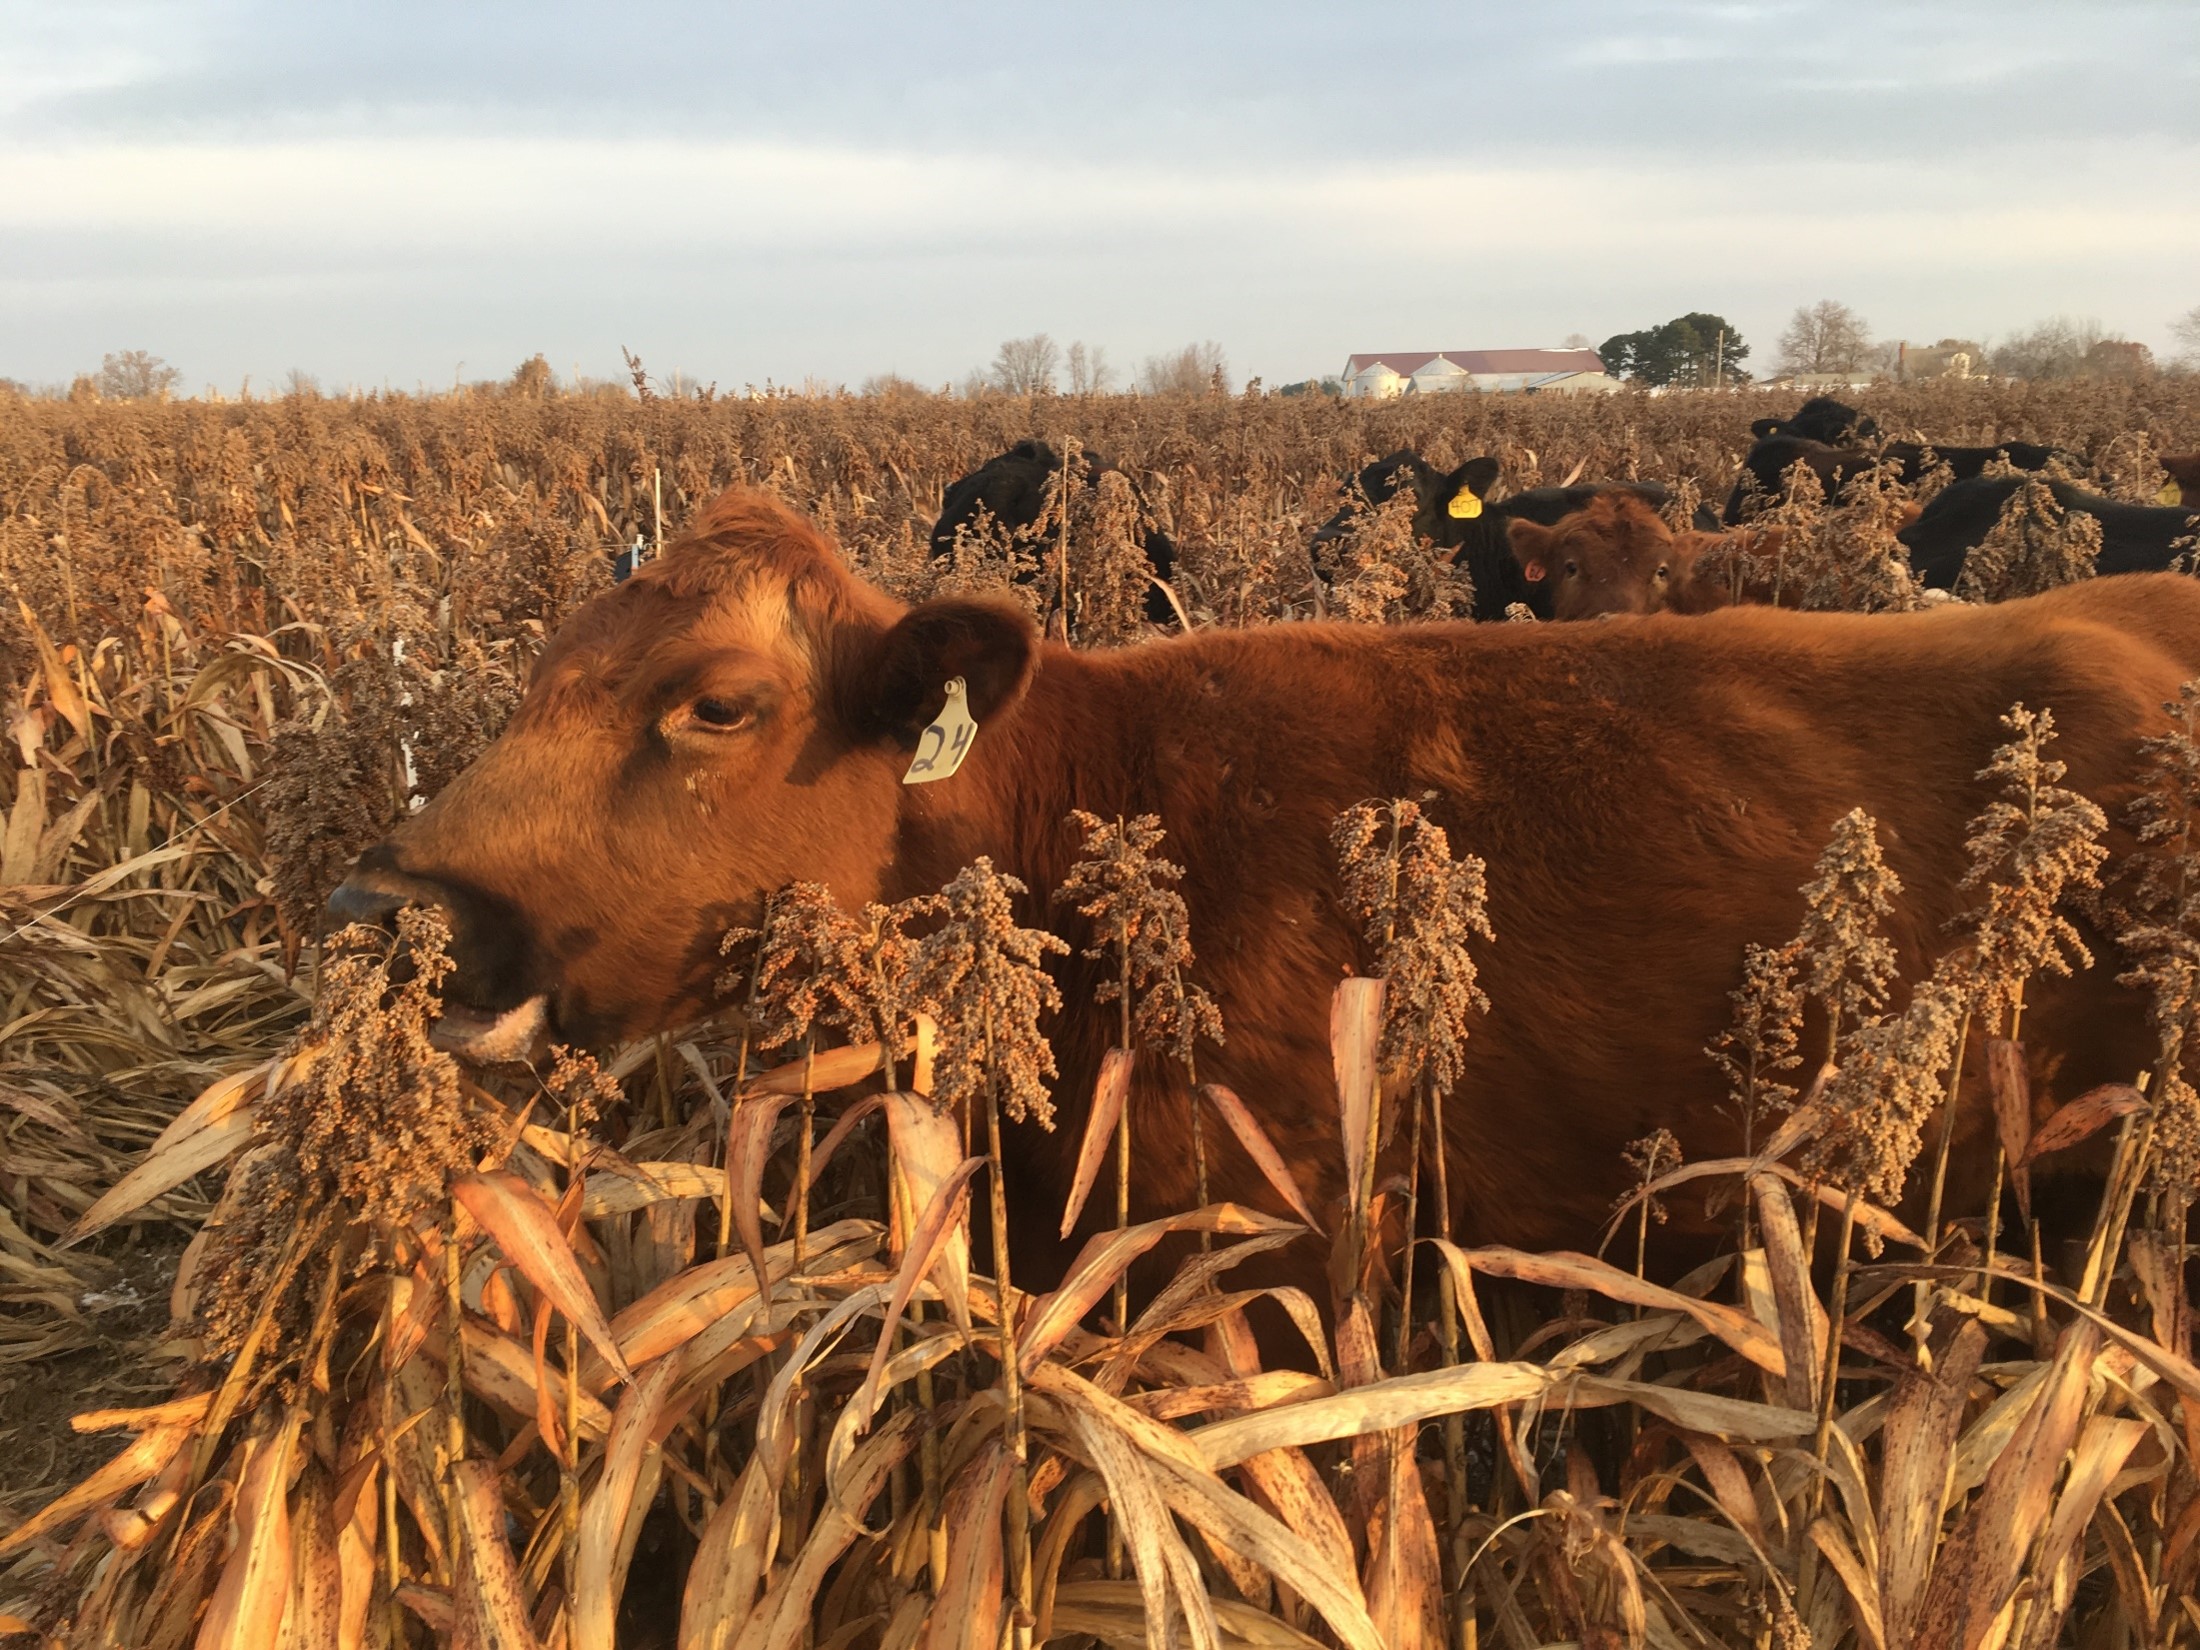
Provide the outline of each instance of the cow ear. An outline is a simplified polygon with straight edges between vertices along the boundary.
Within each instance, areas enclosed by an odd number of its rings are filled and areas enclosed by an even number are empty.
[[[1752,436],[1758,439],[1767,439],[1779,433],[1781,421],[1775,418],[1760,418],[1750,425]]]
[[[1546,577],[1556,532],[1530,520],[1517,517],[1508,524],[1508,535],[1511,551],[1525,578],[1529,583],[1542,582]]]
[[[963,679],[970,714],[981,726],[1021,696],[1035,667],[1038,637],[1022,609],[1006,601],[942,599],[911,608],[880,641],[845,689],[847,712],[860,733],[909,744],[941,710],[948,681]]]
[[[1498,479],[1501,471],[1500,461],[1493,457],[1483,456],[1469,461],[1452,474],[1452,497],[1463,491],[1470,493],[1478,500],[1486,500]]]

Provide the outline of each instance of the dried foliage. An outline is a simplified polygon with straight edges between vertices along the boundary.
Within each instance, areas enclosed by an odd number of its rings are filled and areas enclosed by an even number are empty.
[[[1730,1108],[1741,1123],[1744,1149],[1753,1149],[1759,1128],[1770,1114],[1786,1109],[1795,1099],[1796,1087],[1783,1079],[1802,1063],[1799,1048],[1806,995],[1797,977],[1798,953],[1795,944],[1774,948],[1752,944],[1745,948],[1741,984],[1729,995],[1735,1009],[1734,1024],[1705,1051],[1728,1081]]]
[[[2040,972],[2068,976],[2074,967],[2092,967],[2093,957],[2062,907],[2072,896],[2097,890],[2107,849],[2099,840],[2108,823],[2099,805],[2060,785],[2067,766],[2045,754],[2054,737],[2053,713],[2016,705],[2001,720],[2011,736],[1977,777],[1998,784],[2001,794],[1974,820],[1966,842],[1970,863],[1960,886],[1985,891],[1984,901],[1963,920],[1975,951],[1980,1010],[1989,1026],[2009,1025],[2006,1035],[2015,1037],[2027,983]]]
[[[1472,853],[1454,860],[1446,832],[1412,800],[1396,799],[1383,804],[1363,803],[1343,813],[1332,831],[1346,908],[1361,923],[1374,973],[1386,980],[1384,1046],[1385,1065],[1414,1081],[1426,1078],[1441,1093],[1457,1088],[1472,1018],[1488,1009],[1469,941],[1494,941],[1486,909],[1486,865]]]
[[[2131,965],[2120,981],[2145,991],[2162,1047],[2148,1092],[2154,1109],[2152,1176],[2157,1189],[2182,1202],[2200,1198],[2200,1090],[2194,1080],[2200,1066],[2200,683],[2187,683],[2164,709],[2172,721],[2168,731],[2142,745],[2149,785],[2130,807],[2131,824],[2145,851],[2133,856],[2123,897],[2130,915],[2118,939]]]
[[[997,870],[982,856],[942,890],[941,922],[920,944],[915,971],[922,997],[937,1007],[942,1026],[938,1055],[938,1094],[943,1105],[972,1113],[992,1103],[1014,1121],[1032,1120],[1051,1130],[1055,1114],[1048,1082],[1058,1074],[1053,1053],[1039,1025],[1040,1017],[1061,1008],[1059,991],[1043,967],[1047,955],[1067,955],[1069,946],[1047,931],[1020,927],[1014,920],[1013,899],[1028,892],[1022,882]]]
[[[1967,556],[1955,590],[1968,601],[1999,601],[2036,593],[2092,576],[2102,543],[2100,523],[2092,515],[2064,510],[2054,496],[2045,473],[2013,472],[2022,482],[2007,501],[1993,529]]]
[[[1902,1013],[1857,1024],[1842,1040],[1835,1071],[1822,1096],[1829,1124],[1800,1160],[1805,1173],[1813,1179],[1891,1207],[1904,1200],[1913,1166],[1924,1148],[1926,1126],[1947,1098],[1947,1084],[1973,1000],[1966,962],[1960,958],[1916,987]]]
[[[1902,889],[1899,880],[1883,862],[1873,820],[1859,808],[1839,818],[1816,864],[1814,877],[1802,890],[1807,909],[1793,944],[1802,991],[1817,1002],[1826,1018],[1828,1059],[1843,1032],[1860,1024],[1884,1005],[1896,970],[1896,951],[1880,931]]]
[[[1201,1040],[1219,1046],[1225,1041],[1221,1015],[1210,993],[1185,979],[1195,962],[1189,935],[1189,915],[1182,897],[1171,885],[1183,879],[1183,868],[1157,855],[1164,833],[1158,816],[1146,815],[1110,822],[1083,810],[1073,810],[1069,818],[1084,835],[1080,856],[1053,896],[1090,920],[1098,943],[1081,953],[1090,960],[1115,960],[1118,972],[1096,982],[1095,1001],[1125,1003],[1129,1042],[1175,1059],[1196,1082],[1196,1047]]]

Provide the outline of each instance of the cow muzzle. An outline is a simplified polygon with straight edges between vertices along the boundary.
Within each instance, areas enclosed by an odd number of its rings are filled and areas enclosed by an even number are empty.
[[[435,883],[369,863],[377,856],[371,851],[326,901],[332,927],[358,923],[395,932],[398,912],[413,904],[444,909],[453,932],[452,953],[456,967],[445,985],[439,1018],[430,1035],[435,1046],[472,1062],[491,1064],[531,1061],[545,1050],[553,1034],[550,1001],[544,992],[497,994],[518,999],[500,1007],[467,999],[469,991],[480,992],[487,979],[502,971],[479,967],[478,924],[469,921],[464,900]]]

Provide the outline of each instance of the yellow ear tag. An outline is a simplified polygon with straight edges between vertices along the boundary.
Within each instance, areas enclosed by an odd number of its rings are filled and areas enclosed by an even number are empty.
[[[1482,513],[1482,500],[1469,489],[1462,487],[1449,502],[1447,509],[1449,516],[1456,519],[1474,519]]]
[[[919,736],[916,754],[902,781],[906,785],[927,783],[949,778],[959,769],[973,742],[978,727],[968,708],[964,678],[950,678],[945,687],[945,702],[939,715]]]
[[[2157,496],[2157,504],[2164,506],[2175,507],[2183,503],[2182,488],[2177,480],[2170,480],[2164,484]]]

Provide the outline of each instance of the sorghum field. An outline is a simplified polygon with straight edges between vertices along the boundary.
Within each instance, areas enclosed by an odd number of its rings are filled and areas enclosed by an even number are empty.
[[[608,580],[618,547],[666,537],[729,482],[766,487],[823,522],[862,573],[905,597],[1002,581],[1016,549],[982,542],[935,569],[925,543],[945,485],[1018,438],[1078,441],[1120,463],[1181,550],[1178,593],[1197,626],[1284,623],[1316,611],[1306,543],[1356,465],[1408,444],[1442,467],[1493,454],[1509,491],[1576,477],[1662,480],[1678,517],[1732,485],[1751,420],[1795,401],[1744,393],[1574,399],[706,397],[545,391],[525,372],[504,392],[119,404],[0,398],[0,696],[0,1634],[65,1645],[887,1646],[1016,1644],[2126,1647],[2200,1643],[2200,1417],[2190,1220],[2200,1162],[2200,692],[2166,711],[2137,864],[2107,861],[2100,810],[2059,785],[2051,725],[2014,706],[1975,846],[1974,918],[1927,980],[1892,980],[1873,939],[1883,875],[1868,817],[1842,821],[1790,934],[1734,959],[1736,1026],[1704,1059],[1758,1149],[1713,1160],[1666,1136],[1640,1142],[1601,1257],[1461,1247],[1429,1223],[1410,1252],[1372,1242],[1436,1162],[1298,1222],[1223,1204],[1096,1241],[1061,1288],[1035,1298],[984,1274],[1001,1196],[987,1126],[1087,1128],[1094,1097],[1045,1094],[1049,889],[1021,898],[975,867],[925,910],[845,912],[798,886],[727,947],[727,1013],[686,1033],[558,1060],[533,1080],[466,1072],[426,1041],[443,938],[431,913],[322,940],[320,905],[353,856],[493,738],[547,633]],[[1482,865],[1401,799],[1340,820],[1338,897],[1370,922],[1389,993],[1349,982],[1335,1009],[1350,1164],[1368,1164],[1381,1064],[1413,1139],[1443,1103],[1473,1011]],[[2099,491],[2151,501],[2161,453],[2200,448],[2200,378],[2125,384],[1940,384],[1857,394],[1890,435],[2059,443]],[[1131,979],[1125,1042],[1189,1050],[1208,1011],[1157,826],[1096,820],[1068,895]],[[2153,1069],[2036,1120],[2012,1057],[2029,979],[2068,965],[2128,974],[2162,1035]],[[1884,489],[1831,510],[1803,488],[1773,501],[1807,602],[1901,607]],[[1335,555],[1323,607],[1370,623],[1441,616],[1445,585],[1393,516],[1379,511]],[[1076,646],[1137,645],[1136,525],[1120,497],[1067,523]],[[1286,1299],[1306,1356],[1266,1369],[1230,1265],[1289,1241],[1335,1251],[1336,1300]],[[1950,1087],[1999,1118],[1998,1204],[1940,1208],[1936,1116]],[[2025,1192],[2035,1163],[2082,1146],[2108,1167],[2088,1233],[2044,1249]],[[1708,1198],[1733,1232],[1719,1258],[1677,1277],[1656,1266],[1662,1206]],[[2051,524],[2011,522],[1987,599],[2069,574]],[[1200,1234],[1174,1284],[1125,1301],[1125,1269],[1170,1232]],[[1259,1124],[1219,1096],[1207,1140],[1261,1156]],[[1120,1143],[1104,1110],[1091,1134],[1100,1206],[1114,1197]],[[2086,956],[2061,913],[2082,906],[2122,942]],[[1811,1000],[1830,1010],[1834,1058],[1797,1032]]]

